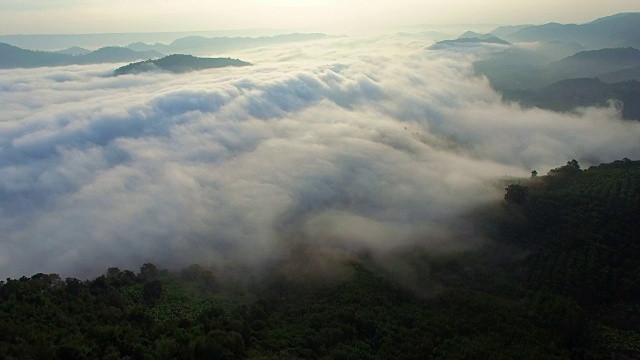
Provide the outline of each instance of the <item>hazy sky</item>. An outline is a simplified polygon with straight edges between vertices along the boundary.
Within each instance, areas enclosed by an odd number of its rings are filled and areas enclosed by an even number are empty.
[[[622,12],[640,11],[640,1],[632,0],[513,0],[506,1],[488,0],[339,0],[147,0],[0,0],[0,34],[139,32],[178,31],[260,28],[276,28],[306,31],[317,30],[328,32],[341,32],[366,28],[421,24],[478,23],[509,24],[559,22],[587,22],[596,18]]]

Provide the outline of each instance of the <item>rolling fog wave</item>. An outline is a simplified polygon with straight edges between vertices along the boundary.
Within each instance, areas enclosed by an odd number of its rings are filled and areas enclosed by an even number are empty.
[[[460,215],[472,207],[502,199],[502,190],[494,180],[510,176],[527,176],[533,168],[543,172],[575,158],[585,165],[640,155],[640,123],[621,122],[614,109],[583,109],[577,114],[562,114],[504,104],[485,79],[472,76],[472,54],[425,50],[427,44],[397,39],[355,41],[342,39],[294,46],[249,50],[231,55],[257,64],[251,67],[218,69],[184,74],[152,73],[112,77],[113,64],[0,71],[0,271],[1,278],[48,271],[81,278],[95,275],[112,266],[135,269],[145,261],[175,268],[189,264],[259,266],[282,260],[291,254],[292,244],[303,244],[316,252],[346,255],[363,251],[382,254],[399,248],[417,246],[438,251],[471,236]]]

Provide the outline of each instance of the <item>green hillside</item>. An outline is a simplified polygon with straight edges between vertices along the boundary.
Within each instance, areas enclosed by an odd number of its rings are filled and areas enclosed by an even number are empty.
[[[252,64],[237,59],[225,58],[201,58],[189,55],[184,55],[174,54],[155,60],[149,60],[130,64],[119,68],[114,71],[114,75],[134,74],[151,71],[156,71],[160,70],[179,73],[215,68],[234,66],[248,66]]]

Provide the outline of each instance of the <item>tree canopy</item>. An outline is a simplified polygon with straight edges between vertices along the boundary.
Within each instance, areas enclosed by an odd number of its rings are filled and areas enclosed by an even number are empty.
[[[420,264],[414,271],[429,284],[426,292],[406,287],[372,259],[363,257],[346,264],[352,275],[345,279],[316,284],[291,280],[281,270],[266,274],[256,282],[230,282],[214,270],[195,265],[171,272],[151,263],[143,264],[138,273],[111,267],[94,280],[63,279],[57,274],[40,274],[0,282],[0,356],[6,359],[629,359],[640,357],[640,267],[637,261],[640,257],[640,161],[622,160],[582,170],[576,160],[551,171],[550,175],[520,180],[506,188],[505,201],[481,212],[482,232],[490,241],[479,247],[443,256],[413,249],[408,264]]]

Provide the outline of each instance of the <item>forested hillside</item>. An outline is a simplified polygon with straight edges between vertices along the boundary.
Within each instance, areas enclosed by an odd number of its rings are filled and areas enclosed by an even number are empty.
[[[195,265],[181,271],[170,272],[145,263],[137,273],[112,268],[96,279],[86,281],[41,274],[1,282],[0,292],[0,359],[487,359],[634,359],[640,357],[640,221],[640,162],[626,159],[583,170],[575,159],[543,176],[520,179],[507,185],[504,202],[474,212],[487,240],[484,246],[446,256],[414,251],[403,258],[421,280],[418,286],[408,287],[366,256],[347,265],[351,274],[345,279],[317,283],[292,280],[284,270],[239,282],[226,280],[223,275]]]
[[[628,120],[640,120],[640,102],[636,101],[640,98],[640,82],[635,80],[629,80],[617,83],[606,83],[597,79],[582,78],[563,80],[539,89],[525,90],[503,90],[503,99],[507,101],[516,101],[526,107],[535,107],[557,111],[568,112],[580,107],[598,106],[605,107],[612,103],[616,105],[622,118]]]
[[[248,66],[252,64],[237,59],[223,58],[201,58],[188,55],[170,55],[160,59],[143,61],[129,64],[119,68],[114,71],[115,76],[141,73],[151,71],[167,71],[177,73],[202,70],[206,69],[227,67],[234,66]]]
[[[66,52],[58,52],[36,51],[19,48],[8,44],[0,43],[0,69],[21,68],[49,67],[54,66],[80,65],[110,63],[127,62],[161,57],[163,54],[153,51],[134,51],[128,48],[112,46],[103,47],[94,51],[82,52],[85,49],[80,49],[80,53],[71,54]]]

